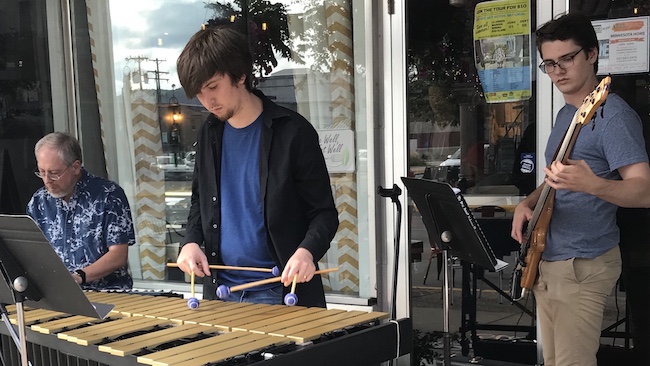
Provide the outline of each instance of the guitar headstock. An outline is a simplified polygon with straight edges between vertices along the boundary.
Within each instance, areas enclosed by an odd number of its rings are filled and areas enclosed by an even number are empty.
[[[607,76],[602,79],[598,86],[584,99],[582,104],[578,111],[579,118],[577,123],[584,124],[588,123],[592,118],[596,111],[605,101],[609,92],[609,88],[611,84],[611,76]]]

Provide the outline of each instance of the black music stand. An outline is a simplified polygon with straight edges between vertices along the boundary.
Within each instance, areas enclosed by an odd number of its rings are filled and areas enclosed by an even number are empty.
[[[451,365],[450,355],[451,347],[451,334],[449,330],[449,285],[450,271],[447,264],[449,251],[462,260],[479,265],[484,268],[491,271],[500,271],[508,264],[497,259],[474,218],[462,195],[455,192],[449,184],[422,179],[401,177],[419,211],[428,233],[429,240],[442,250],[444,267],[443,311],[444,315],[443,323],[444,333],[444,366]]]
[[[32,307],[102,319],[115,307],[109,304],[91,303],[74,280],[65,266],[32,218],[26,215],[0,215],[0,270],[4,280],[0,280],[0,302],[3,309],[2,317],[20,352],[23,366],[28,365],[24,313],[23,304]],[[16,304],[19,335],[16,335],[4,308],[5,304]]]

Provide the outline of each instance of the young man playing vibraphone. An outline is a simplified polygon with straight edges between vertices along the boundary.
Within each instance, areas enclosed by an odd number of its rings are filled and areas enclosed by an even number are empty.
[[[315,129],[305,118],[295,112],[277,105],[252,86],[252,59],[247,38],[231,28],[209,27],[201,30],[192,37],[178,58],[177,67],[180,81],[188,97],[196,97],[211,114],[198,131],[191,203],[184,244],[176,261],[181,270],[201,277],[208,276],[203,282],[204,298],[214,299],[217,286],[231,287],[273,276],[265,272],[227,270],[210,272],[209,264],[264,268],[278,267],[281,271],[281,281],[230,293],[226,300],[276,304],[282,304],[284,295],[295,278],[298,305],[326,307],[321,275],[315,274],[318,260],[326,253],[338,228],[338,214],[334,204],[328,173]]]

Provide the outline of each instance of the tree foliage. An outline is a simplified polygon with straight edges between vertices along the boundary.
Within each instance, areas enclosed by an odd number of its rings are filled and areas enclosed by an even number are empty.
[[[221,2],[207,3],[205,7],[213,11],[213,17],[207,21],[208,26],[230,26],[247,35],[253,56],[253,72],[256,77],[263,77],[269,74],[279,64],[276,54],[299,63],[304,62],[296,54],[291,52],[291,38],[289,33],[286,8],[284,4],[278,3],[272,3],[268,0],[234,0],[230,2]]]
[[[304,2],[305,8],[305,12],[299,16],[304,28],[302,32],[299,36],[300,42],[299,47],[302,53],[310,56],[313,61],[311,63],[311,69],[318,72],[329,72],[335,60],[336,55],[332,51],[330,47],[330,39],[332,32],[328,27],[325,21],[326,17],[325,13],[325,5],[323,0],[312,0]]]
[[[467,96],[461,90],[465,90],[464,83],[472,85],[476,83],[476,72],[473,64],[472,23],[473,12],[469,9],[474,9],[476,1],[470,1],[463,7],[453,7],[446,3],[419,0],[410,2],[408,12],[408,92],[407,99],[410,117],[418,121],[432,121],[442,126],[458,123],[458,104]]]
[[[302,0],[300,4],[304,10],[299,14],[295,14],[295,22],[293,31],[289,31],[287,11],[285,4],[273,3],[268,0],[233,0],[231,1],[218,1],[206,4],[206,8],[213,10],[213,18],[208,21],[208,25],[231,26],[248,35],[254,55],[254,71],[259,78],[269,74],[279,64],[276,55],[300,64],[306,64],[305,60],[309,58],[309,67],[316,72],[326,73],[331,70],[335,62],[352,62],[347,57],[339,57],[331,43],[334,30],[328,29],[326,10],[326,6],[337,6],[333,4],[328,5],[322,0]],[[267,31],[262,30],[261,23],[266,23]],[[355,65],[351,65],[349,69],[353,69]]]

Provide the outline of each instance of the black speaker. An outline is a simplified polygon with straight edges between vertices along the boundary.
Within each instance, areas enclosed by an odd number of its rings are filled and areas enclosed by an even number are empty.
[[[536,343],[531,340],[490,340],[481,340],[473,342],[474,355],[482,357],[485,359],[505,361],[510,362],[529,365],[535,365],[537,362],[537,358]]]
[[[643,363],[639,363],[634,359],[634,355],[632,350],[624,347],[601,344],[599,350],[597,354],[598,364],[600,366],[608,366],[631,365],[640,365]]]
[[[537,363],[536,352],[536,342],[529,340],[481,340],[473,342],[474,355],[482,357],[485,359],[503,361],[529,365],[534,365]],[[624,347],[601,344],[597,356],[599,366],[640,365],[634,358],[633,350]]]

